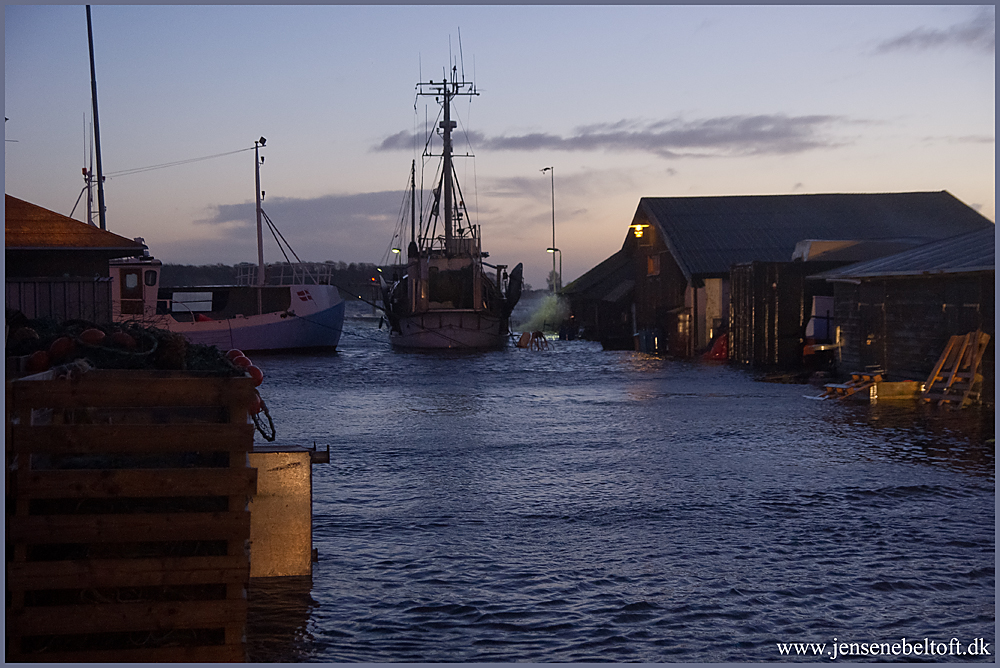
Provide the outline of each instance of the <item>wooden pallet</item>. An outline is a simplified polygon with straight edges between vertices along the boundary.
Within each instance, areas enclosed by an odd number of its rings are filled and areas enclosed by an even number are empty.
[[[983,379],[978,370],[991,335],[977,330],[964,335],[955,335],[950,338],[932,372],[928,377],[922,396],[923,401],[934,402],[939,406],[947,405],[951,408],[960,409],[980,399]]]
[[[882,371],[879,369],[871,369],[861,372],[852,372],[850,381],[840,384],[826,384],[824,393],[820,398],[836,398],[841,399],[849,397],[863,391],[867,391],[876,383],[882,381]]]
[[[76,380],[18,380],[7,384],[7,662],[190,662],[245,661],[246,589],[249,583],[249,498],[256,488],[256,470],[248,467],[247,455],[253,445],[253,426],[246,421],[254,384],[249,378],[198,377],[173,372],[91,371]]]

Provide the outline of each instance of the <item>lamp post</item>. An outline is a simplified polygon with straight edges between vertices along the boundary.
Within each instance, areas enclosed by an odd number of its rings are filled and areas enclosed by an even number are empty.
[[[539,170],[544,174],[547,170],[550,174],[552,199],[552,246],[546,251],[553,254],[553,293],[557,293],[557,283],[561,281],[561,274],[556,275],[556,263],[555,252],[559,249],[556,249],[555,220],[554,195],[554,168],[550,166]],[[561,251],[560,253],[560,264],[561,262]]]
[[[554,280],[553,283],[553,291],[556,292],[561,289],[562,260],[561,250],[553,247],[545,249],[549,252],[553,254],[553,261],[555,267],[555,253],[559,253],[559,273],[555,276],[558,276],[558,281]]]

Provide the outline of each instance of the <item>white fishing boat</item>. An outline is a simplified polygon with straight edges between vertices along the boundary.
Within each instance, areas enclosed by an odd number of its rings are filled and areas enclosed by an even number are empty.
[[[425,216],[422,211],[419,222],[416,213],[416,162],[410,172],[410,230],[404,265],[401,248],[393,248],[396,259],[390,279],[381,278],[383,309],[389,324],[389,340],[395,348],[415,350],[440,349],[479,350],[506,347],[509,336],[509,317],[520,296],[522,281],[522,265],[518,264],[508,276],[505,265],[490,265],[484,261],[488,254],[482,251],[480,226],[470,221],[453,166],[452,132],[457,125],[450,115],[454,97],[477,95],[474,84],[458,78],[457,68],[453,66],[450,80],[422,82],[417,85],[417,95],[435,96],[442,106],[442,120],[438,126],[442,140],[440,181],[433,191],[433,201]],[[404,240],[405,234],[397,233],[396,239]],[[425,148],[425,157],[432,156]]]
[[[133,321],[179,333],[192,343],[213,345],[223,350],[266,351],[316,349],[336,349],[342,333],[346,304],[332,281],[332,265],[300,262],[265,265],[263,261],[262,219],[266,220],[277,238],[282,237],[262,209],[259,173],[259,151],[255,150],[257,195],[257,222],[258,264],[238,264],[236,285],[198,286],[180,288],[160,287],[161,261],[150,256],[112,260],[109,268],[112,279],[112,318],[117,321]],[[263,137],[255,143],[255,149],[266,143]]]

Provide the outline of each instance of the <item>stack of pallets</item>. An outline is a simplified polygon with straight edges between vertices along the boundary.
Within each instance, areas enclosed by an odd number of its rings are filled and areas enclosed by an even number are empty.
[[[946,405],[951,408],[959,409],[979,400],[982,388],[983,377],[979,372],[982,358],[990,338],[989,334],[978,330],[964,335],[952,336],[927,380],[922,396],[922,400],[935,403],[939,406]]]
[[[864,371],[851,373],[851,380],[845,383],[839,384],[826,384],[824,393],[820,398],[836,398],[843,399],[862,392],[868,392],[871,387],[882,380],[882,370],[879,368],[869,368]]]
[[[248,378],[195,377],[177,372],[93,371],[73,380],[19,380],[7,384],[7,661],[80,662],[208,662],[245,660],[250,517],[246,503],[256,487],[256,470],[248,467],[247,454],[253,447],[253,426],[247,423],[247,410],[253,396],[253,381]]]

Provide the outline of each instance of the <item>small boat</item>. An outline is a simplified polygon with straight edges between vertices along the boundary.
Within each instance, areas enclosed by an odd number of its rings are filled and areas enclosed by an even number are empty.
[[[336,349],[342,333],[346,304],[332,282],[332,265],[299,262],[264,265],[261,220],[273,225],[262,209],[259,182],[260,156],[255,149],[257,194],[257,217],[258,265],[246,263],[237,266],[236,285],[160,288],[161,261],[149,256],[111,260],[109,266],[112,283],[112,316],[115,321],[131,321],[179,333],[192,343],[213,345],[223,350],[264,351],[317,349]],[[263,146],[265,139],[261,138],[254,147]]]
[[[453,66],[450,80],[421,82],[417,86],[417,95],[433,96],[441,103],[443,119],[439,125],[442,141],[440,181],[433,191],[433,201],[428,212],[416,220],[416,161],[410,169],[410,227],[405,266],[400,248],[392,248],[397,260],[389,280],[380,275],[381,301],[389,327],[389,339],[393,348],[413,350],[455,349],[460,350],[483,350],[505,348],[510,337],[509,317],[520,296],[522,285],[522,265],[518,264],[508,275],[505,265],[490,265],[484,261],[489,255],[482,250],[479,224],[471,224],[453,165],[452,132],[457,124],[451,117],[451,103],[456,96],[477,94],[473,83],[458,79],[457,67]],[[395,238],[402,240],[406,235],[399,232]]]

